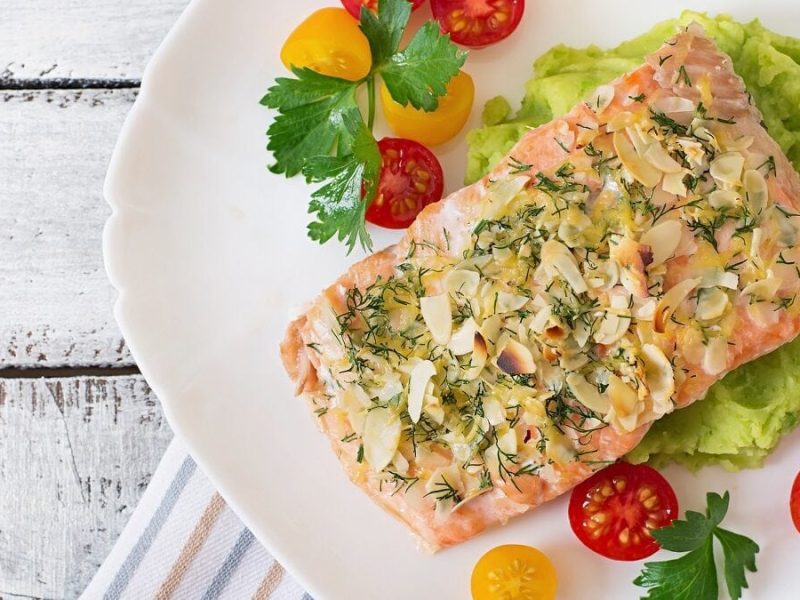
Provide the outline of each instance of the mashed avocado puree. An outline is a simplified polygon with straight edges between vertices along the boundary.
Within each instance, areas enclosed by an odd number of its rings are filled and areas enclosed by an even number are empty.
[[[484,127],[470,131],[466,183],[477,180],[502,158],[528,128],[539,125],[567,112],[597,87],[640,65],[645,55],[655,50],[681,26],[695,21],[701,24],[722,50],[732,57],[736,72],[743,78],[769,130],[796,168],[800,170],[800,39],[782,36],[765,29],[757,20],[743,25],[726,16],[712,17],[687,10],[679,18],[658,24],[649,32],[610,50],[603,50],[595,46],[577,50],[560,44],[534,62],[534,76],[526,83],[521,108],[514,115],[509,103],[501,96],[490,100],[483,110]],[[800,342],[799,338],[770,354],[735,370],[711,388],[704,400],[667,416],[655,423],[643,441],[627,458],[635,462],[649,461],[658,464],[678,462],[694,469],[710,464],[720,464],[731,470],[759,466],[785,433],[791,430],[800,419]]]

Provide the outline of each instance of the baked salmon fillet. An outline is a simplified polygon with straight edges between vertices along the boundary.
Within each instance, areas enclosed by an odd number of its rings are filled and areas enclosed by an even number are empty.
[[[730,61],[695,24],[679,32],[636,70],[602,87],[567,115],[528,132],[487,177],[424,209],[399,243],[356,263],[291,323],[281,349],[287,372],[305,397],[350,479],[415,533],[430,551],[456,544],[555,498],[635,447],[655,419],[702,398],[710,386],[729,371],[786,343],[800,331],[800,303],[795,301],[800,283],[800,179],[767,130]]]

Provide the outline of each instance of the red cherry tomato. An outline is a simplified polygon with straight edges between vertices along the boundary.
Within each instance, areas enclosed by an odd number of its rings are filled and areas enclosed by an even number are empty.
[[[378,0],[341,0],[343,5],[351,15],[353,15],[356,19],[360,19],[360,12],[362,5],[365,5],[366,7],[374,12],[377,10]],[[412,4],[412,10],[414,10],[420,6],[421,6],[424,0],[409,0]]]
[[[384,138],[378,143],[382,161],[376,196],[366,211],[366,219],[370,222],[387,228],[398,229],[408,227],[424,207],[441,199],[443,191],[443,172],[438,160],[426,147],[414,141],[400,138]]]
[[[571,526],[578,539],[592,550],[605,557],[617,560],[638,560],[654,554],[660,547],[649,531],[671,524],[678,515],[678,503],[674,491],[664,477],[655,470],[645,465],[636,465],[620,462],[603,469],[573,489],[569,506],[569,517]]]
[[[517,28],[523,15],[525,4],[524,0],[431,0],[431,7],[434,18],[438,21],[443,32],[450,33],[452,41],[461,45],[478,48],[493,44],[507,37]]]
[[[790,511],[795,528],[800,532],[800,474],[799,472],[794,481],[790,497]]]

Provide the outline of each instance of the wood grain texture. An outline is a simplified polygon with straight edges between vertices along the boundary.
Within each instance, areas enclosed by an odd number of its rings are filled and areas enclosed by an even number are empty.
[[[80,594],[111,548],[137,503],[171,438],[171,434],[154,396],[140,375],[108,378],[26,379],[0,379],[0,560],[0,597],[18,595],[23,597],[74,598]]]
[[[62,78],[137,79],[141,77],[145,64],[187,4],[189,0],[0,0],[0,86],[3,79],[35,79]]]
[[[0,280],[0,367],[128,366],[134,364],[113,318],[113,305],[116,295],[105,274],[102,257],[102,227],[110,212],[101,191],[110,155],[123,121],[137,94],[133,89],[105,90],[82,90],[0,91]]]

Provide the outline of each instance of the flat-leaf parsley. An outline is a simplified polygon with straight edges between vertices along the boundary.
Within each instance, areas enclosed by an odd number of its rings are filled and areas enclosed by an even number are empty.
[[[374,120],[376,76],[381,77],[394,100],[403,105],[410,105],[430,112],[438,107],[438,99],[446,93],[447,84],[459,71],[467,58],[433,22],[427,22],[401,51],[400,42],[409,20],[412,5],[406,0],[381,0],[377,15],[363,8],[359,26],[369,42],[373,66],[362,80],[352,81],[323,75],[306,68],[293,68],[294,77],[278,78],[262,99],[260,104],[276,110],[277,114],[267,131],[268,145],[274,159],[270,171],[290,177],[302,173],[308,182],[322,184],[312,195],[309,211],[316,219],[307,227],[310,239],[323,243],[334,237],[346,243],[349,252],[359,243],[364,249],[371,250],[371,239],[365,227],[365,209],[375,197],[380,170],[381,158],[372,130]],[[367,120],[365,124],[357,99],[357,90],[367,84]]]
[[[719,541],[722,551],[727,589],[732,600],[740,600],[743,588],[747,588],[746,571],[756,572],[755,556],[759,551],[759,546],[749,538],[721,528],[719,525],[727,514],[730,496],[726,491],[723,497],[713,492],[707,494],[707,509],[705,514],[687,510],[685,520],[676,520],[669,526],[652,531],[652,535],[665,550],[688,553],[675,560],[645,563],[642,573],[634,580],[634,584],[641,587],[650,588],[643,600],[717,600],[719,587],[714,556],[714,537]]]

